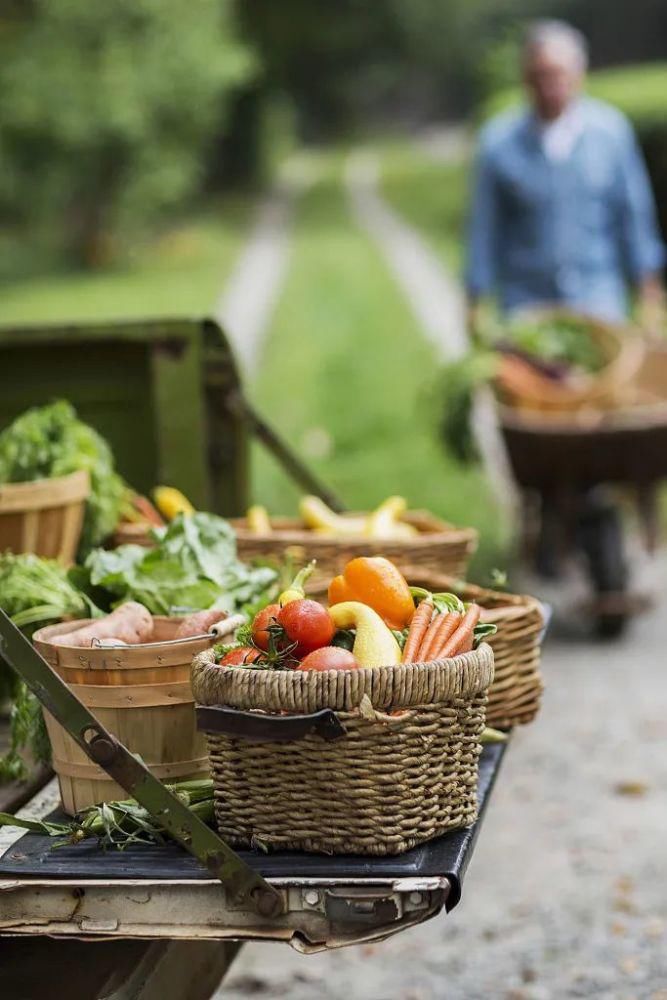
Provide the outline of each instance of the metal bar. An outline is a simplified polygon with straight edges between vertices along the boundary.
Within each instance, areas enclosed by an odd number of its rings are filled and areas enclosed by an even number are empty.
[[[238,857],[236,853],[151,774],[142,762],[109,733],[50,667],[4,612],[0,610],[0,652],[47,710],[61,723],[90,759],[99,765],[133,797],[161,822],[170,834],[222,881],[236,905],[246,905],[263,916],[279,914],[283,908],[281,895]]]
[[[317,476],[309,470],[288,444],[272,429],[242,393],[238,390],[229,393],[226,402],[227,407],[231,413],[244,418],[249,429],[275,457],[287,472],[300,486],[324,500],[334,511],[343,512],[347,507],[338,496],[321,482]]]

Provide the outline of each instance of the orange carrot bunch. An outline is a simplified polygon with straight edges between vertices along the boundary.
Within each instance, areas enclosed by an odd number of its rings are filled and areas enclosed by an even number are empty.
[[[466,608],[450,610],[446,607],[440,610],[435,607],[432,597],[427,597],[420,604],[413,617],[403,651],[402,662],[427,662],[452,657],[472,650],[477,637],[475,631],[480,619],[481,609],[477,604],[472,603]]]

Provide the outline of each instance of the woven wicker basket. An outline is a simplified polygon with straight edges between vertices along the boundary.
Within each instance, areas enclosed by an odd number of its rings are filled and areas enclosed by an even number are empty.
[[[198,655],[193,662],[192,687],[198,704],[215,708],[198,708],[199,726],[206,729],[215,789],[215,809],[218,828],[223,838],[234,844],[337,854],[391,855],[474,822],[477,814],[477,777],[487,691],[493,676],[493,652],[484,644],[477,651],[444,661],[337,672],[270,671],[216,666],[212,650]],[[345,732],[333,740],[318,734],[323,715]],[[261,742],[246,727],[254,725],[268,726]],[[297,739],[293,726],[305,727]]]
[[[540,670],[541,654],[541,638],[545,623],[542,607],[536,599],[530,596],[516,595],[482,588],[442,574],[424,574],[415,569],[407,577],[411,584],[425,587],[433,592],[454,592],[463,600],[477,602],[487,613],[482,613],[482,620],[496,623],[497,633],[488,640],[494,651],[494,679],[489,691],[487,710],[487,722],[490,727],[507,728],[532,721],[539,710],[544,685]]]
[[[417,567],[422,571],[444,572],[459,577],[465,576],[468,564],[477,547],[478,534],[473,528],[457,528],[424,511],[411,511],[402,519],[417,528],[420,534],[408,540],[340,539],[322,536],[310,530],[299,519],[279,518],[271,520],[276,529],[270,534],[261,535],[250,531],[244,519],[231,520],[237,536],[239,558],[246,561],[258,558],[271,558],[281,561],[288,555],[299,561],[317,560],[317,569],[311,583],[316,586],[341,572],[348,561],[359,556],[384,555],[400,568]]]

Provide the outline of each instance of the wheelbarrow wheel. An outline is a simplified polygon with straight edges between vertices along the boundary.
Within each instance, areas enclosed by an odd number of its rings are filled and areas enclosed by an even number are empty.
[[[628,624],[629,617],[627,612],[612,613],[602,612],[598,612],[595,619],[595,633],[601,639],[615,639],[620,637],[625,630]]]
[[[629,575],[624,543],[622,520],[618,509],[606,496],[593,492],[586,497],[580,514],[578,526],[579,542],[586,558],[588,573],[596,595],[594,610],[596,634],[602,638],[610,639],[619,637],[627,626],[630,610],[627,594]]]

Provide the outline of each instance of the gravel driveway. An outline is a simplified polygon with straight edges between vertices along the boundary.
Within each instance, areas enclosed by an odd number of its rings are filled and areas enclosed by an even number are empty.
[[[341,1000],[557,1000],[568,997],[596,997],[620,1000],[667,1000],[667,657],[665,653],[666,595],[654,611],[636,623],[627,639],[609,646],[556,636],[548,642],[543,665],[548,688],[539,722],[516,734],[497,785],[457,909],[379,945],[353,948],[311,957],[300,956],[284,945],[246,945],[218,997]],[[667,574],[661,573],[661,594],[667,594]]]

